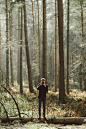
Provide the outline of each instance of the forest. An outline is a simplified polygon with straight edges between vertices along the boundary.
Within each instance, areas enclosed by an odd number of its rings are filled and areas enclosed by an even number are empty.
[[[85,45],[86,38],[85,34],[86,30],[86,19],[85,15],[86,11],[86,0],[0,0],[0,62],[0,128],[3,129],[11,122],[17,129],[18,125],[21,129],[31,128],[35,128],[37,129],[41,127],[44,129],[52,128],[57,129],[70,128],[72,127],[61,127],[61,124],[82,124],[84,129],[86,128],[86,76],[86,69],[85,71],[86,63],[86,56],[85,58],[86,50]],[[39,123],[38,116],[38,96],[37,85],[41,82],[41,78],[45,78],[45,81],[48,86],[48,93],[46,96],[46,122],[42,119]],[[7,129],[14,128],[9,125]],[[21,123],[27,123],[24,127]],[[53,123],[49,125],[45,123]],[[28,123],[32,121],[34,123]],[[82,129],[82,126],[78,127]],[[41,124],[45,122],[42,126]]]

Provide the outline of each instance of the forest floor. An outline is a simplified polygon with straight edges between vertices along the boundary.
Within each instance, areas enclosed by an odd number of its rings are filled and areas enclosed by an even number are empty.
[[[48,107],[55,107],[50,109],[52,110],[50,111],[54,111],[55,116],[58,117],[62,116],[65,117],[86,117],[86,91],[82,91],[79,89],[70,89],[70,91],[69,95],[66,94],[65,102],[64,104],[60,103],[59,102],[59,93],[57,89],[57,92],[55,92],[53,91],[53,87],[49,87],[49,90],[46,98],[46,102]],[[24,94],[24,98],[25,97],[25,95],[29,102],[30,101],[34,100],[34,102],[37,101],[37,96],[38,92],[37,92],[36,88],[34,88],[35,94],[29,92],[29,88],[26,86],[25,85],[23,89]],[[16,87],[12,87],[12,91],[13,95],[15,93],[16,96],[21,96],[20,94],[19,93],[19,86],[14,86]],[[58,113],[57,110],[55,113],[54,108],[57,108],[58,109]],[[52,115],[50,114],[49,114],[47,115]],[[22,98],[23,96],[22,94],[22,96]]]
[[[66,94],[65,102],[64,104],[60,103],[59,102],[59,93],[58,91],[56,92],[53,91],[53,87],[50,86],[49,89],[47,96],[47,100],[46,102],[48,107],[50,107],[51,109],[50,113],[48,110],[48,114],[47,117],[86,117],[86,91],[82,91],[79,89],[70,89],[70,91],[69,95]],[[86,124],[80,125],[64,125],[66,126],[59,124],[54,124],[56,125],[52,124],[42,123],[37,123],[27,122],[29,123],[25,124],[24,125],[19,123],[15,124],[15,123],[12,125],[0,124],[0,129],[15,129],[13,128],[18,129],[41,129],[39,128],[44,129],[86,129]],[[18,97],[22,97],[23,99],[23,97],[31,101],[33,100],[37,102],[37,92],[36,88],[34,88],[35,94],[29,92],[29,90],[28,86],[24,86],[23,89],[24,95],[20,95],[19,92],[19,86],[15,86],[10,89],[12,89],[12,93],[18,98]],[[56,108],[57,110],[54,109]],[[53,107],[52,109],[51,107]]]
[[[37,123],[29,122],[26,124],[16,124],[10,125],[8,124],[0,125],[0,129],[86,129],[86,125],[85,124],[81,125],[68,125],[54,124],[41,123]]]

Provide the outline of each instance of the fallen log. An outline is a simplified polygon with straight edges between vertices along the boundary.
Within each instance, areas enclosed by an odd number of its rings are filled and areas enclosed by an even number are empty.
[[[85,117],[56,117],[58,118],[52,119],[52,118],[47,120],[47,123],[58,124],[82,124],[84,122],[85,124]]]
[[[27,117],[23,118],[25,117],[9,117],[9,120],[10,122],[17,121],[17,120],[23,123],[24,122],[28,122],[34,120],[31,118]],[[3,123],[6,122],[4,123],[8,122],[8,118],[6,117],[0,117],[0,121]]]
[[[16,120],[18,120],[22,123],[32,122],[35,121],[36,122],[37,121],[41,122],[39,121],[43,122],[46,121],[47,123],[58,124],[82,124],[83,122],[86,123],[85,119],[86,121],[86,117],[59,117],[52,119],[54,118],[47,118],[45,121],[42,117],[41,120],[38,120],[38,118],[34,118],[24,117],[9,117],[9,121],[12,122]],[[3,122],[8,122],[8,118],[4,117],[0,117],[0,121]]]

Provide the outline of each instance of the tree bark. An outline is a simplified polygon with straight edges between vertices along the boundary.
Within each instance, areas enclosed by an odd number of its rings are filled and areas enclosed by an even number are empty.
[[[10,62],[11,76],[11,81],[12,87],[14,85],[13,72],[13,47],[12,43],[13,39],[13,32],[12,28],[13,30],[12,21],[12,7],[10,10],[9,17],[10,31],[10,40],[11,44],[10,51]]]
[[[28,39],[27,32],[27,26],[26,13],[26,6],[24,2],[24,27],[25,37],[25,41],[26,51],[27,65],[28,71],[28,75],[29,89],[32,94],[34,92],[32,83],[31,70],[30,62],[29,51],[28,45],[28,41],[27,37]]]
[[[74,61],[74,55],[72,53],[72,71],[74,67],[74,63],[73,65]],[[74,82],[74,70],[73,72],[73,84]]]
[[[35,57],[36,59],[35,52],[35,33],[34,24],[34,20],[33,7],[33,1],[31,1],[32,3],[32,11],[33,23],[33,47],[34,59],[34,77],[35,87],[36,85],[36,68],[35,67],[36,63],[35,59],[36,61]]]
[[[60,65],[59,78],[59,100],[63,102],[65,97],[65,91],[64,78],[64,58],[63,45],[63,5],[62,0],[58,0],[58,22],[59,36],[59,61]]]
[[[83,4],[82,6],[83,2],[80,2],[81,8],[81,25],[82,37],[82,46],[81,53],[83,65],[83,78],[84,86],[84,90],[86,90],[85,81],[85,72],[84,59],[84,35],[83,22]]]
[[[21,6],[21,34],[20,47],[20,93],[23,94],[23,90],[22,79],[22,46],[23,34],[23,15],[22,11],[23,13],[22,8]]]
[[[6,1],[6,87],[10,86],[9,85],[9,54],[8,41],[8,4],[7,0]]]
[[[42,74],[43,72],[42,77],[44,77],[46,80],[47,83],[47,46],[46,33],[46,0],[43,0],[43,69]]]
[[[1,21],[0,24],[0,85],[2,81],[1,80],[1,74],[2,76],[1,69]]]
[[[82,91],[82,64],[80,64],[80,71],[79,76],[80,84],[80,88]]]
[[[59,81],[60,69],[59,57],[58,55],[58,84],[57,83],[58,89],[60,85],[59,84],[60,84]]]
[[[20,84],[20,8],[18,8],[18,68],[17,79],[17,83]]]
[[[38,52],[39,64],[39,83],[41,79],[40,72],[40,35],[39,22],[39,7],[38,0],[37,1],[38,13]]]
[[[57,0],[55,0],[55,92],[57,92]]]
[[[67,94],[69,94],[69,0],[68,0],[68,4],[67,15]]]

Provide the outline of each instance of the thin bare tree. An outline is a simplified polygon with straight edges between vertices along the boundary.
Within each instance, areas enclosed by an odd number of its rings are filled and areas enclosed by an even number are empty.
[[[57,92],[57,0],[55,0],[55,92]]]
[[[69,2],[71,1],[68,0],[68,4],[67,15],[67,94],[69,94]]]
[[[1,73],[2,75],[1,70],[1,20],[0,23],[0,85],[1,83]]]
[[[20,93],[23,94],[23,90],[22,79],[22,46],[23,34],[23,9],[22,11],[23,7],[21,7],[21,31],[20,44]]]
[[[29,51],[28,41],[27,30],[27,25],[26,12],[26,4],[24,2],[24,29],[25,37],[25,41],[26,53],[27,65],[28,71],[28,75],[29,89],[32,94],[34,92],[32,83],[31,70],[30,62]]]
[[[39,7],[38,0],[37,1],[38,13],[38,52],[39,64],[39,82],[41,80],[40,71],[40,34],[39,21]]]
[[[81,25],[82,37],[82,45],[81,52],[82,60],[83,64],[82,62],[83,66],[83,78],[84,86],[84,90],[86,90],[85,81],[85,72],[84,59],[84,35],[83,22],[83,1],[81,0],[80,4],[81,6]]]
[[[9,85],[9,53],[8,40],[8,4],[7,0],[5,0],[6,6],[6,87],[10,86]]]
[[[47,81],[47,46],[46,33],[46,0],[43,0],[43,68],[42,75],[45,79],[46,77],[46,83]]]
[[[36,59],[35,53],[36,55],[35,50],[35,34],[34,23],[34,19],[33,6],[33,1],[31,0],[32,4],[32,11],[33,23],[33,47],[34,59],[34,77],[35,87],[36,85],[36,67],[35,66],[36,62],[35,59],[36,61],[35,57]]]
[[[20,6],[18,9],[18,68],[17,79],[17,83],[20,84]]]
[[[10,6],[9,19],[9,24],[10,28],[9,26],[10,31],[9,29],[10,33],[10,45],[11,43],[10,48],[10,63],[11,77],[11,81],[12,87],[14,85],[13,72],[13,42],[12,44],[13,40],[13,27],[12,22],[13,24],[12,17],[12,8]],[[10,1],[9,0],[9,2],[10,2]]]

